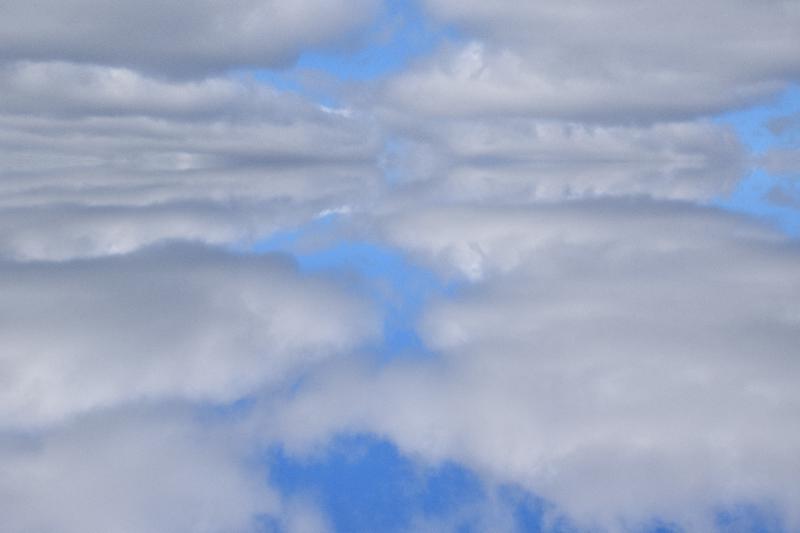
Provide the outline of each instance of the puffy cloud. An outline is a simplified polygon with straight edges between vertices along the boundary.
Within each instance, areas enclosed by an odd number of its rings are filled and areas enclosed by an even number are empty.
[[[245,66],[273,67],[288,65],[307,49],[345,44],[353,38],[351,34],[371,20],[380,5],[374,0],[312,0],[294,1],[236,0],[222,4],[213,0],[171,1],[150,0],[137,2],[121,1],[99,3],[89,0],[47,0],[35,2],[4,2],[0,33],[0,60],[61,60],[129,67],[171,76],[198,76]]]
[[[704,115],[747,104],[776,91],[800,76],[800,38],[795,30],[800,20],[800,9],[792,0],[716,0],[700,3],[688,1],[664,3],[617,0],[599,5],[589,1],[579,0],[563,3],[529,2],[524,5],[507,1],[495,2],[432,0],[426,2],[431,14],[462,29],[468,38],[476,39],[466,44],[446,48],[435,58],[400,75],[387,86],[387,98],[401,106],[424,114],[474,116],[490,114],[525,115],[610,122],[669,120]]]
[[[36,434],[16,435],[0,432],[0,511],[3,515],[3,529],[10,532],[30,531],[72,533],[91,531],[113,531],[123,533],[144,533],[167,530],[211,533],[258,531],[258,516],[282,514],[280,498],[263,482],[263,474],[251,466],[247,450],[233,435],[235,428],[200,423],[183,410],[163,406],[157,410],[121,410],[83,418],[75,423]]]
[[[348,352],[378,333],[379,325],[369,305],[349,295],[332,281],[300,274],[289,260],[268,256],[236,255],[202,248],[172,245],[122,256],[58,263],[0,262],[1,313],[5,318],[0,329],[2,391],[0,395],[0,426],[36,426],[121,404],[181,399],[203,402],[232,402],[262,387],[297,376],[312,364],[337,353]]]
[[[392,439],[405,451],[429,461],[457,460],[477,470],[492,482],[519,484],[553,502],[580,525],[620,530],[658,518],[695,530],[713,530],[715,512],[731,505],[754,504],[782,517],[790,530],[800,523],[796,482],[800,467],[795,451],[800,444],[796,423],[800,401],[795,383],[800,367],[796,346],[800,345],[800,280],[797,244],[747,220],[707,208],[637,201],[600,201],[521,208],[455,208],[405,217],[391,225],[407,228],[406,238],[395,241],[446,270],[479,279],[431,305],[419,322],[425,344],[439,356],[431,359],[398,361],[378,370],[348,366],[320,377],[287,402],[287,411],[272,411],[266,418],[296,450],[338,431],[372,431]]]

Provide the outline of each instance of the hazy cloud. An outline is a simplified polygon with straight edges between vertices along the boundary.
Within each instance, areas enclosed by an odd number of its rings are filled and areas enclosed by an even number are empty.
[[[455,29],[453,38],[384,80],[330,84],[339,103],[330,107],[269,85],[261,68],[287,68],[307,51],[355,50],[380,11],[393,8],[376,0],[184,1],[0,0],[0,513],[9,532],[255,531],[259,517],[286,531],[318,531],[333,527],[310,499],[282,500],[252,455],[276,443],[302,454],[347,431],[378,434],[421,462],[456,461],[478,473],[492,487],[510,483],[544,497],[583,526],[617,531],[661,518],[695,531],[713,531],[715,511],[750,503],[798,527],[800,327],[800,248],[768,227],[709,206],[732,189],[753,163],[789,178],[797,173],[797,149],[784,143],[752,159],[730,126],[711,118],[718,112],[750,105],[800,80],[800,6],[792,0],[545,2],[423,0],[424,26],[434,21]],[[359,278],[305,273],[288,256],[256,254],[250,245],[282,229],[302,227],[322,213],[337,213],[339,223],[302,240],[311,248],[347,234],[402,254],[433,271],[451,290],[424,295],[415,329],[428,356],[386,359],[380,349],[381,313],[357,288]],[[489,498],[473,509],[475,527],[512,528],[508,505]],[[764,125],[783,139],[791,138],[798,118],[787,114]],[[436,520],[413,519],[418,529],[444,529],[464,518],[456,514]],[[789,185],[771,199],[796,205]]]
[[[369,22],[379,8],[378,2],[371,0],[314,0],[292,1],[236,0],[222,4],[212,0],[171,1],[151,0],[135,2],[117,1],[100,3],[90,0],[49,0],[33,2],[7,0],[2,3],[3,16],[0,26],[0,60],[57,60],[128,67],[169,76],[201,76],[238,67],[277,67],[289,65],[303,52],[309,49],[346,44],[353,32]]]
[[[123,533],[141,533],[164,530],[212,533],[258,531],[256,519],[261,515],[281,513],[280,498],[263,481],[263,474],[250,466],[247,449],[234,436],[235,428],[200,423],[184,410],[163,406],[156,410],[121,410],[85,417],[75,423],[35,434],[15,436],[0,431],[0,503],[4,529],[15,532],[30,531],[69,533],[92,531],[113,531]]]
[[[332,354],[347,352],[378,333],[378,323],[369,305],[348,295],[333,282],[301,275],[287,258],[236,255],[195,247],[173,245],[118,257],[55,263],[0,263],[2,294],[0,313],[5,318],[0,328],[2,391],[0,395],[0,425],[23,426],[55,422],[75,414],[132,402],[183,399],[205,402],[231,402],[256,390],[260,386],[287,379]]]
[[[746,159],[742,146],[728,128],[701,121],[659,124],[648,126],[601,126],[570,122],[487,118],[473,119],[417,121],[391,116],[397,133],[394,148],[384,157],[384,168],[414,195],[444,202],[479,202],[483,201],[517,203],[586,197],[632,195],[705,201],[727,193],[746,172]]]
[[[57,63],[19,63],[0,69],[0,87],[5,96],[0,106],[0,227],[0,255],[28,259],[55,259],[126,252],[165,239],[185,239],[216,243],[258,239],[280,227],[300,225],[320,212],[375,195],[379,176],[374,161],[380,147],[379,133],[368,118],[320,107],[297,96],[276,91],[251,79],[210,78],[200,82],[167,82],[124,69]]]
[[[387,98],[402,107],[435,116],[518,115],[620,123],[632,121],[672,120],[719,112],[729,108],[750,104],[800,78],[800,38],[795,30],[800,20],[800,8],[791,0],[762,1],[752,0],[658,3],[617,0],[599,5],[581,0],[555,4],[544,2],[495,2],[431,0],[425,3],[433,15],[460,28],[471,42],[444,48],[438,56],[400,75],[387,86]]]
[[[800,342],[800,279],[796,266],[800,258],[798,245],[745,220],[713,210],[685,205],[633,201],[578,203],[511,210],[487,207],[404,215],[400,225],[409,231],[399,244],[413,250],[423,249],[429,262],[477,281],[430,306],[419,325],[427,346],[440,356],[427,361],[401,361],[376,371],[351,366],[321,377],[267,420],[280,420],[281,435],[299,450],[332,431],[371,431],[392,439],[405,451],[429,461],[458,460],[482,473],[489,482],[518,483],[553,502],[581,525],[618,530],[661,517],[693,530],[714,530],[714,513],[723,507],[752,502],[783,518],[789,530],[798,525],[796,480],[800,467],[794,452],[800,441],[794,422],[800,403],[794,380],[800,369],[796,348]],[[364,397],[382,398],[378,404],[360,401]]]

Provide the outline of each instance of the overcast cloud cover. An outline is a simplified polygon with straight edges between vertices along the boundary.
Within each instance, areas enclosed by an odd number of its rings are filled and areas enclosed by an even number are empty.
[[[318,532],[343,529],[317,490],[287,491],[270,473],[275,449],[299,462],[327,461],[330,444],[353,434],[388,443],[423,473],[454,464],[479,480],[484,497],[456,510],[397,509],[391,531],[530,531],[501,492],[509,487],[547,503],[537,530],[618,531],[800,531],[800,244],[771,214],[800,226],[800,4],[794,0],[611,1],[283,0],[190,1],[0,0],[0,530],[14,532]],[[377,513],[354,494],[338,496],[357,516]],[[374,72],[372,61],[397,66],[355,79],[351,71]]]

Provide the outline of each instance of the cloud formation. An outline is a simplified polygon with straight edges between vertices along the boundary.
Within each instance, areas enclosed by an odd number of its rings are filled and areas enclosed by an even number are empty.
[[[730,129],[704,121],[675,122],[644,126],[596,126],[576,122],[531,120],[523,118],[505,119],[411,120],[392,114],[389,122],[397,129],[396,146],[386,155],[384,165],[400,184],[407,184],[412,196],[442,202],[503,202],[517,204],[541,201],[567,200],[584,197],[629,196],[706,201],[728,193],[747,170],[745,151]]]
[[[366,24],[376,14],[379,4],[373,0],[314,0],[292,1],[236,0],[222,4],[213,0],[169,1],[152,0],[136,2],[120,1],[100,3],[89,0],[49,0],[32,3],[8,1],[3,4],[4,15],[0,27],[0,60],[55,60],[126,67],[169,76],[198,77],[239,67],[277,67],[290,65],[303,52],[310,49],[345,44],[354,31]]]
[[[799,38],[795,29],[800,21],[800,9],[792,0],[761,1],[757,0],[658,3],[617,0],[598,6],[589,0],[578,0],[556,5],[545,2],[497,2],[430,0],[425,3],[432,15],[461,29],[469,43],[444,48],[438,56],[397,77],[387,86],[388,97],[404,106],[434,116],[519,115],[617,123],[683,119],[750,104],[781,89],[800,77]]]
[[[800,342],[798,245],[742,218],[705,208],[630,200],[583,202],[524,208],[452,208],[402,216],[391,224],[396,243],[411,250],[446,274],[475,280],[453,296],[442,298],[427,309],[419,324],[426,346],[440,356],[428,361],[399,361],[380,370],[350,366],[322,377],[266,419],[277,424],[288,443],[300,450],[335,431],[370,431],[391,439],[408,453],[432,462],[457,459],[497,483],[516,483],[549,500],[582,527],[614,531],[638,527],[657,517],[693,530],[714,530],[716,511],[739,504],[756,504],[783,518],[789,531],[798,526],[796,483],[800,468],[795,454],[800,438],[794,423],[800,401],[793,379],[800,371],[796,348]],[[381,403],[364,403],[363,397],[382,398]]]
[[[208,78],[202,81],[163,81],[126,69],[47,62],[43,63],[16,63],[0,69],[0,86],[5,96],[0,106],[0,159],[3,171],[0,205],[0,256],[27,259],[57,259],[125,252],[166,239],[186,239],[219,244],[258,239],[281,227],[300,225],[320,212],[351,202],[356,193],[364,200],[377,185],[377,170],[373,162],[380,145],[378,133],[368,119],[327,109],[294,95],[278,92],[251,79]]]
[[[0,395],[0,427],[47,425],[79,414],[142,401],[183,400],[202,402],[233,402],[264,386],[295,377],[317,361],[352,350],[378,333],[377,319],[367,303],[355,299],[331,281],[302,275],[286,258],[235,255],[202,248],[172,245],[112,258],[52,263],[0,263],[3,296],[0,314],[7,317],[0,328],[3,386]]]
[[[177,1],[0,0],[0,403],[0,514],[8,531],[260,531],[320,531],[332,526],[310,498],[286,499],[268,484],[262,453],[275,444],[302,455],[345,433],[366,432],[387,439],[422,465],[454,461],[475,472],[490,490],[510,484],[543,498],[582,527],[623,532],[657,520],[711,532],[720,509],[754,504],[791,530],[800,526],[797,348],[800,344],[800,251],[796,242],[763,224],[714,208],[758,164],[784,179],[770,198],[796,210],[797,149],[790,141],[751,155],[739,127],[714,115],[763,101],[800,79],[800,8],[791,0],[722,0],[645,3],[632,0],[545,2],[422,0],[423,22],[451,28],[432,51],[384,78],[365,82],[335,81],[330,105],[302,83],[284,91],[265,82],[309,52],[354,51],[372,39],[392,40],[396,27],[369,27],[397,7],[375,0]],[[388,251],[431,270],[419,298],[420,316],[408,327],[421,353],[395,355],[382,308],[359,288],[361,270],[378,293],[398,266],[348,265],[348,261],[370,261],[369,250]],[[256,253],[253,243],[305,227],[297,254],[353,235],[368,242],[357,259],[337,256],[338,274],[311,273],[288,255]],[[489,499],[471,511],[476,528],[511,530],[513,508]],[[794,138],[798,117],[772,116],[764,127],[783,140]],[[453,515],[453,523],[417,520],[418,528],[443,529],[463,520]],[[334,214],[322,230],[311,223],[323,214]]]
[[[163,406],[157,410],[121,410],[85,417],[73,424],[56,428],[34,436],[12,436],[0,430],[0,508],[4,516],[3,527],[12,532],[33,531],[75,533],[90,531],[111,531],[133,533],[168,530],[213,533],[225,531],[258,532],[257,516],[281,514],[281,501],[277,494],[264,485],[258,472],[249,467],[248,450],[238,447],[230,436],[236,428],[212,427],[200,423],[183,410]]]

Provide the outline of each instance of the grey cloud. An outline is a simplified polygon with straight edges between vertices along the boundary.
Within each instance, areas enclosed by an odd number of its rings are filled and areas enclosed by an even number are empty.
[[[727,193],[746,171],[746,160],[742,146],[727,128],[703,122],[667,123],[645,127],[597,126],[566,122],[484,118],[475,120],[455,120],[414,123],[396,120],[397,148],[385,158],[384,167],[402,182],[410,182],[417,195],[446,202],[457,201],[504,201],[516,203],[590,196],[637,195],[678,199],[707,200]]]
[[[768,121],[767,126],[770,131],[775,135],[781,135],[790,134],[794,132],[800,132],[800,112],[799,112],[788,115],[775,118]]]
[[[81,64],[55,61],[20,61],[0,66],[0,85],[5,97],[0,104],[0,110],[13,114],[82,118],[102,116],[146,116],[167,119],[236,119],[243,123],[276,122],[287,125],[312,120],[334,122],[342,115],[321,112],[320,107],[297,95],[279,91],[255,78],[256,74],[243,74],[236,76],[206,77],[200,80],[171,80],[150,76],[129,68]]]
[[[129,67],[170,76],[201,76],[238,67],[276,67],[288,65],[306,49],[346,44],[353,39],[351,33],[363,26],[376,14],[379,4],[373,0],[313,0],[291,1],[236,0],[222,4],[213,0],[165,1],[158,0],[98,2],[90,0],[48,0],[35,2],[6,1],[2,3],[3,18],[0,22],[0,60],[60,60]]]
[[[255,431],[300,450],[341,431],[373,431],[424,461],[459,460],[494,482],[519,484],[555,502],[581,523],[613,529],[661,515],[694,530],[710,530],[710,511],[722,504],[756,503],[783,515],[789,528],[799,525],[797,350],[800,340],[798,246],[763,226],[711,208],[664,199],[704,202],[726,192],[745,170],[744,150],[726,127],[697,118],[755,101],[800,77],[800,13],[795,2],[772,0],[646,3],[622,0],[557,4],[428,0],[429,11],[467,36],[388,80],[343,96],[354,108],[329,109],[229,72],[239,67],[289,65],[303,50],[347,45],[378,8],[372,0],[128,2],[0,1],[0,435],[0,508],[10,530],[106,531],[123,519],[131,532],[159,530],[246,531],[254,514],[281,508],[266,487],[254,487],[239,452],[251,435],[217,435],[167,406],[173,402],[216,405],[259,394],[263,410]],[[419,332],[438,358],[386,361],[381,368],[346,357],[381,332],[374,309],[332,279],[304,275],[286,258],[240,254],[184,243],[190,241],[234,247],[347,206],[359,234],[396,248],[461,284],[461,293],[434,301],[420,319]],[[325,519],[303,502],[288,502],[278,523],[297,530],[326,528]],[[794,163],[794,153],[775,151],[763,158],[773,171]],[[152,405],[158,416],[127,413],[130,404]],[[304,377],[286,398],[281,386]],[[145,474],[164,470],[155,485]],[[101,494],[108,506],[92,506]]]
[[[0,224],[2,228],[0,255],[28,259],[55,259],[125,252],[165,239],[186,239],[217,243],[256,239],[278,228],[302,224],[320,212],[375,196],[380,181],[374,159],[380,147],[380,134],[370,119],[343,109],[326,109],[290,94],[280,93],[251,80],[213,78],[198,82],[170,82],[147,77],[125,69],[57,63],[24,63],[6,67],[0,75],[0,85],[6,97],[0,105]]]
[[[796,244],[752,222],[717,211],[681,204],[608,201],[534,207],[512,211],[491,206],[407,216],[401,224],[417,237],[400,244],[411,250],[425,248],[431,263],[470,274],[472,257],[465,260],[451,250],[465,250],[479,258],[480,275],[454,295],[433,303],[419,322],[425,344],[442,357],[424,361],[399,361],[377,370],[348,366],[321,376],[287,403],[287,409],[264,416],[297,452],[337,431],[372,431],[395,441],[405,452],[428,461],[456,460],[474,468],[492,483],[518,483],[554,503],[582,526],[618,532],[658,517],[693,531],[714,531],[714,513],[727,505],[754,504],[781,518],[789,531],[800,523],[796,482],[800,469],[795,451],[800,444],[796,423],[800,402],[795,383],[800,367],[796,348],[800,343],[800,276],[797,269],[800,253]],[[364,397],[382,398],[378,403],[362,402]]]
[[[775,148],[767,151],[763,156],[759,158],[758,163],[770,174],[789,179],[800,180],[800,148],[791,147],[785,148]]]
[[[530,206],[465,205],[439,206],[433,205],[417,209],[385,214],[377,225],[377,233],[383,240],[412,254],[420,261],[446,275],[475,280],[507,274],[556,245],[586,249],[602,249],[617,244],[623,251],[688,249],[699,250],[736,245],[737,241],[783,243],[785,239],[764,225],[745,222],[740,216],[683,202],[664,202],[632,198],[604,199],[546,203]]]
[[[478,116],[488,114],[520,115],[620,123],[684,119],[750,104],[800,78],[800,38],[795,30],[800,22],[800,9],[792,0],[763,1],[749,0],[697,2],[685,1],[664,3],[618,0],[598,5],[587,0],[556,4],[544,2],[456,2],[448,0],[431,0],[425,3],[435,16],[462,29],[471,42],[444,48],[436,57],[399,76],[388,84],[386,98],[397,106],[430,115]]]
[[[16,435],[0,433],[0,508],[3,516],[3,529],[9,533],[36,532],[83,533],[90,531],[113,531],[121,533],[149,533],[155,531],[190,531],[208,533],[259,531],[256,518],[267,514],[280,516],[282,512],[280,498],[264,481],[264,474],[248,462],[247,449],[233,428],[201,423],[185,411],[163,406],[158,411],[124,410],[83,418],[75,423],[38,434]]]
[[[118,203],[91,205],[61,203],[56,200],[54,204],[0,209],[0,256],[21,261],[42,260],[63,260],[129,253],[146,246],[163,242],[188,241],[246,248],[263,237],[286,228],[301,225],[314,216],[327,203],[309,201],[299,205],[286,201],[239,202],[233,205],[210,201],[175,201],[150,205],[122,205]],[[121,189],[109,191],[111,195],[123,196]],[[57,191],[47,195],[39,194],[48,197],[59,196]]]
[[[250,393],[264,385],[279,383],[322,359],[353,349],[378,333],[377,319],[368,304],[352,297],[333,282],[300,274],[292,264],[280,258],[238,255],[195,247],[173,245],[117,257],[54,263],[0,262],[0,315],[5,316],[0,330],[2,391],[0,395],[0,425],[25,427],[51,423],[79,414],[133,402],[183,399],[204,402],[230,402]]]
[[[143,76],[131,70],[57,63],[24,63],[5,68],[0,75],[0,84],[5,96],[0,106],[2,122],[2,139],[7,146],[5,152],[44,149],[57,153],[71,149],[82,159],[116,156],[123,161],[127,151],[142,155],[164,153],[222,160],[241,158],[281,162],[366,162],[375,150],[375,134],[367,120],[349,115],[347,110],[329,110],[288,93],[281,93],[253,80],[243,79],[210,78],[200,82],[167,82]]]
[[[796,190],[783,186],[776,186],[771,189],[767,195],[768,201],[780,207],[784,207],[794,209],[800,212],[800,190]]]

